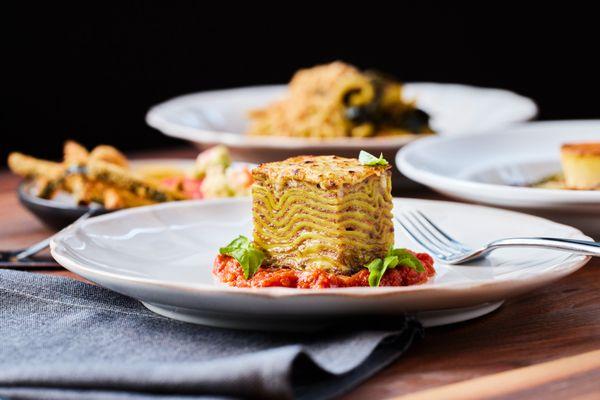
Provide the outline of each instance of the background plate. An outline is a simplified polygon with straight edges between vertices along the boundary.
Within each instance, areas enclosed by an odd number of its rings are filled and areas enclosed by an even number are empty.
[[[406,146],[397,154],[396,163],[403,174],[442,193],[459,199],[505,207],[536,214],[576,226],[591,235],[600,235],[600,191],[553,190],[536,188],[510,186],[509,183],[533,183],[560,171],[560,146],[565,142],[600,141],[600,120],[584,121],[567,121],[533,122],[491,131],[484,135],[468,135],[457,137],[430,137]],[[524,182],[510,182],[520,178]]]
[[[235,159],[257,163],[275,161],[302,154],[332,154],[355,158],[361,149],[376,154],[383,153],[388,160],[392,160],[400,147],[424,135],[412,135],[361,139],[357,138],[345,138],[322,140],[281,137],[252,137],[244,135],[248,125],[248,111],[265,105],[282,96],[287,88],[286,84],[250,87],[204,92],[182,96],[169,100],[150,109],[145,118],[148,124],[169,136],[187,140],[202,148],[217,144],[224,144],[229,147]],[[473,87],[464,85],[431,83],[411,83],[405,85],[405,97],[416,99],[418,106],[430,114],[432,127],[442,135],[452,135],[468,132],[485,130],[531,119],[537,114],[537,107],[532,100],[505,90]],[[402,182],[397,178],[396,183]]]

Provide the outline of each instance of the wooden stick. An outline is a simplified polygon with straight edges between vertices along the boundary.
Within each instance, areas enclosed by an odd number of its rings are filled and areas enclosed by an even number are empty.
[[[446,400],[481,399],[497,397],[533,388],[563,380],[575,375],[593,371],[600,371],[600,350],[596,350],[577,355],[494,374],[421,391],[394,398],[396,400],[431,400],[442,399]]]

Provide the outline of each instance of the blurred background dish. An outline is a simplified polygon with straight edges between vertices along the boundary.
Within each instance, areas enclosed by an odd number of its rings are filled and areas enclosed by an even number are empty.
[[[600,236],[600,190],[569,190],[557,185],[538,185],[551,177],[561,177],[561,148],[565,143],[600,142],[600,120],[533,122],[490,131],[483,135],[470,135],[451,137],[431,137],[407,146],[398,153],[396,161],[401,172],[411,179],[428,186],[439,192],[458,199],[504,207],[524,211],[576,226],[592,236]]]
[[[250,171],[255,165],[247,163],[233,162],[226,147],[218,146],[205,150],[194,159],[149,159],[129,160],[113,146],[100,145],[89,152],[77,142],[69,141],[64,144],[64,157],[60,163],[39,159],[20,153],[11,153],[8,162],[13,172],[25,178],[17,190],[20,202],[46,225],[53,229],[61,229],[89,211],[90,204],[95,204],[97,215],[120,209],[171,201],[248,196],[252,182]]]
[[[401,135],[360,138],[356,137],[343,137],[322,139],[272,136],[252,136],[244,134],[250,127],[249,111],[263,107],[285,96],[287,85],[271,85],[203,92],[174,98],[151,108],[146,117],[147,123],[169,136],[187,140],[202,148],[216,144],[226,144],[236,159],[252,162],[267,162],[302,154],[322,155],[327,154],[355,157],[361,149],[374,154],[383,153],[386,158],[392,160],[397,150],[421,135]],[[537,114],[537,107],[532,100],[506,90],[482,88],[453,84],[423,83],[408,83],[403,86],[404,97],[414,99],[417,107],[431,116],[430,124],[433,130],[443,136],[454,135],[474,131],[483,131],[531,119]]]
[[[370,70],[362,71],[356,67],[340,61],[328,63],[298,70],[293,76],[284,95],[264,106],[250,110],[248,114],[251,123],[246,133],[253,136],[276,136],[327,139],[347,137],[360,138],[427,134],[434,133],[429,124],[430,118],[429,114],[417,106],[414,98],[406,95],[404,85],[395,78],[381,72]]]
[[[25,180],[18,186],[18,195],[20,203],[25,207],[41,221],[47,226],[55,230],[59,230],[72,223],[82,215],[89,211],[88,205],[78,205],[76,200],[70,193],[63,191],[58,192],[53,198],[49,199],[42,198],[37,195],[37,191],[33,182]],[[152,174],[159,170],[164,171],[170,170],[178,173],[171,176],[178,176],[192,170],[195,164],[194,160],[184,159],[141,159],[131,161],[131,167],[135,170],[139,168],[144,174],[148,173]],[[239,162],[233,162],[231,168],[236,171],[241,171],[254,167],[254,164]],[[94,215],[101,215],[115,210],[113,210],[102,207]]]

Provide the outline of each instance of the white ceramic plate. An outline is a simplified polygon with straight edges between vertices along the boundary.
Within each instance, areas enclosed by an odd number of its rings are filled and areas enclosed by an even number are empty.
[[[463,266],[436,265],[437,275],[426,284],[405,287],[315,289],[309,290],[282,288],[233,288],[216,285],[211,274],[212,263],[220,247],[239,234],[251,235],[251,201],[247,199],[179,202],[120,211],[88,220],[76,228],[67,228],[52,240],[51,251],[56,260],[66,268],[96,283],[142,301],[147,307],[160,314],[187,321],[222,326],[246,328],[294,329],[300,326],[305,328],[340,318],[370,314],[396,315],[403,312],[416,312],[428,326],[459,321],[482,315],[498,307],[504,299],[532,290],[573,272],[585,264],[589,258],[551,251],[535,249],[512,249],[495,252],[487,259]],[[589,239],[576,229],[527,215],[484,207],[456,203],[410,199],[395,199],[395,209],[406,206],[419,208],[459,239],[474,246],[502,237],[546,235],[571,238]],[[397,229],[396,245],[422,251]]]
[[[511,183],[534,183],[549,175],[560,172],[560,145],[567,142],[590,141],[600,141],[600,121],[559,121],[527,123],[494,131],[484,135],[469,135],[457,137],[432,137],[410,144],[397,153],[396,163],[403,174],[416,181],[455,198],[516,209],[534,213],[576,226],[591,235],[600,234],[600,191],[582,191],[556,190],[510,186]]]
[[[253,162],[264,162],[277,160],[299,154],[335,154],[343,156],[356,156],[361,149],[377,153],[382,152],[392,159],[398,148],[415,139],[419,135],[367,139],[349,138],[323,140],[277,137],[251,137],[244,135],[248,122],[247,114],[250,109],[262,107],[285,94],[286,85],[271,85],[204,92],[182,96],[169,100],[150,109],[146,117],[147,123],[167,135],[188,140],[202,147],[220,143],[227,145],[238,159]],[[479,131],[531,119],[537,114],[537,107],[530,99],[505,90],[474,87],[454,84],[422,83],[405,84],[405,97],[417,100],[417,104],[431,115],[433,128],[442,134],[456,134],[464,132]]]

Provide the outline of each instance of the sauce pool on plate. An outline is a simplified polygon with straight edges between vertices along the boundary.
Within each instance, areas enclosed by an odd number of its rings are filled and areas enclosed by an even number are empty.
[[[306,289],[352,287],[369,286],[368,278],[370,273],[367,269],[363,269],[351,275],[341,275],[319,270],[298,270],[286,268],[276,268],[260,267],[256,273],[249,279],[244,278],[242,267],[234,258],[220,253],[214,261],[213,273],[221,283],[235,287],[282,287]],[[386,271],[382,278],[379,286],[406,286],[424,283],[435,274],[433,257],[425,253],[414,253],[426,270],[422,273],[410,268],[401,266]]]

